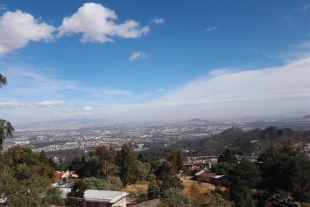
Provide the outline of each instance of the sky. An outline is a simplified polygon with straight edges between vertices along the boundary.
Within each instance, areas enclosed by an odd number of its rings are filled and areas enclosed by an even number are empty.
[[[74,118],[83,119],[88,118],[119,120],[172,120],[198,118],[207,120],[248,116],[263,116],[300,111],[310,114],[310,0],[288,1],[258,1],[238,0],[234,1],[202,0],[159,0],[155,1],[145,0],[117,1],[45,0],[0,0],[0,73],[7,78],[8,84],[0,89],[0,118],[8,120],[13,124],[21,124]]]

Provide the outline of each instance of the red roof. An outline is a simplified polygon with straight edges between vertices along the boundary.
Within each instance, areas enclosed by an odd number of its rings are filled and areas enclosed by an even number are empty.
[[[56,181],[57,180],[58,180],[62,178],[62,173],[57,172],[56,171],[54,175]]]

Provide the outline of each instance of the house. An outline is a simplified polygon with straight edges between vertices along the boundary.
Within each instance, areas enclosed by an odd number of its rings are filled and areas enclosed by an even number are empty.
[[[184,161],[183,163],[183,167],[184,167],[188,170],[192,170],[190,171],[197,169],[201,169],[201,168],[210,170],[211,168],[211,162],[204,160],[195,160],[193,161]]]
[[[126,207],[126,197],[128,193],[120,191],[97,190],[86,190],[84,193],[84,198],[86,205],[86,207]],[[67,198],[67,193],[71,192],[71,188],[61,188],[62,192],[62,198],[65,199]]]
[[[196,181],[197,180],[202,182],[206,182],[211,183],[217,185],[217,184],[220,185],[226,186],[230,185],[230,182],[228,176],[222,175],[216,175],[215,173],[208,171],[207,171],[202,170],[195,174]]]
[[[199,172],[195,174],[195,178],[199,181],[206,182],[210,183],[211,182],[211,178],[215,177],[216,175],[215,173],[211,172],[207,171],[209,172],[207,172],[203,170],[199,171]]]

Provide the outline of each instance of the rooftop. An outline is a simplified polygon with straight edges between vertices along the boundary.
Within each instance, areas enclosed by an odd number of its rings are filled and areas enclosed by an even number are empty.
[[[128,195],[128,193],[122,191],[118,191],[100,190],[86,190],[84,194],[85,200],[86,201],[95,201],[105,203],[114,203]],[[62,192],[62,198],[66,198],[68,193],[71,192],[71,188],[61,188]]]

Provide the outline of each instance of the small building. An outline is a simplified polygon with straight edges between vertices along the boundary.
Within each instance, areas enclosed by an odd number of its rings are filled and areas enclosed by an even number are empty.
[[[84,193],[84,198],[86,205],[86,207],[126,207],[126,197],[128,193],[121,191],[98,190],[86,190]],[[65,199],[67,198],[67,193],[71,192],[71,188],[61,188],[62,192],[62,198]]]
[[[211,172],[207,171],[209,172],[207,172],[203,170],[199,171],[199,172],[195,174],[195,177],[198,181],[211,183],[211,178],[213,178],[217,175],[215,173]]]
[[[230,185],[230,181],[228,176],[222,175],[216,175],[215,173],[208,171],[207,171],[202,170],[195,174],[195,179],[202,182],[206,182],[211,183],[217,185],[229,186]]]

